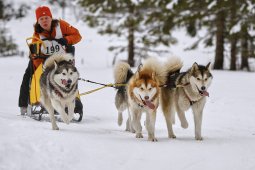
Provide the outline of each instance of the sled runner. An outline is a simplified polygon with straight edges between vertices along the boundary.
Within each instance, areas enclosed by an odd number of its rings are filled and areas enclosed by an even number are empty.
[[[36,120],[47,120],[47,116],[48,114],[46,110],[44,109],[40,103],[40,79],[41,75],[43,72],[43,64],[41,63],[36,69],[33,63],[31,68],[33,73],[30,84],[29,99],[28,112],[28,116]],[[41,46],[45,47],[44,42],[45,40],[49,41],[49,39],[45,39],[41,40],[41,39],[35,37],[31,37],[26,40],[28,46],[30,50],[30,58],[32,61],[40,59],[46,60],[47,57],[43,56],[44,57],[40,56],[40,50]],[[73,121],[75,121],[79,122],[82,120],[83,116],[83,111],[82,104],[79,97],[78,95],[75,101],[75,106],[74,113],[75,113]],[[65,51],[74,55],[75,50],[74,46],[71,46],[71,45],[66,47]],[[58,114],[59,113],[55,112],[56,117],[58,117]],[[55,39],[51,39],[50,41],[56,41]],[[31,41],[36,40],[35,43]],[[68,113],[67,109],[65,109],[67,113]],[[57,118],[57,121],[61,119]]]

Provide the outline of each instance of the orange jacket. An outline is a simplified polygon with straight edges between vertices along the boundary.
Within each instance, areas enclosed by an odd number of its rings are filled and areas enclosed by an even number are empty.
[[[82,38],[79,32],[76,28],[73,27],[68,23],[63,20],[59,20],[60,28],[64,39],[65,38],[67,40],[67,44],[73,45],[79,42]],[[50,33],[45,31],[39,34],[47,38],[54,38],[56,35],[56,29],[55,27],[50,35]],[[36,69],[43,61],[43,59],[35,59],[34,61],[33,59],[33,64],[35,67]],[[40,40],[40,37],[38,33],[34,32],[33,36],[39,38]],[[33,40],[33,42],[36,42],[36,40]]]

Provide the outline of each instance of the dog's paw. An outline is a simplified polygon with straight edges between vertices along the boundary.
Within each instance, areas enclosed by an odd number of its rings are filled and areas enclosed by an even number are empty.
[[[68,118],[67,116],[67,118],[63,118],[63,122],[67,124],[71,123],[70,122]]]
[[[73,120],[73,116],[68,116],[69,123],[70,122]]]
[[[158,141],[157,138],[153,137],[149,137],[148,140],[148,141],[157,142]]]
[[[174,139],[177,137],[173,134],[169,134],[168,137]]]
[[[130,130],[130,128],[126,128],[125,130],[132,133],[135,133],[135,130],[131,128]]]
[[[53,126],[52,129],[55,130],[59,130],[59,127],[57,126]]]
[[[186,121],[184,122],[182,122],[181,125],[182,128],[187,129],[188,127],[188,122]]]
[[[136,136],[136,138],[143,138],[143,135],[141,133],[137,133]]]
[[[204,139],[200,136],[196,136],[195,139],[199,141],[202,141]]]

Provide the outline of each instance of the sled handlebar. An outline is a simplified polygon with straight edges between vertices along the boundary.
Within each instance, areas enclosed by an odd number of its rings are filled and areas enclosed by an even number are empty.
[[[40,45],[43,45],[43,47],[46,47],[44,42],[40,39],[34,36],[32,37],[30,37],[26,39],[26,42],[30,50],[31,54],[34,54],[39,55],[40,49]],[[31,49],[31,46],[36,47],[36,51],[33,47],[33,49]],[[31,40],[33,41],[29,43],[29,40]],[[36,40],[34,43],[33,40]]]

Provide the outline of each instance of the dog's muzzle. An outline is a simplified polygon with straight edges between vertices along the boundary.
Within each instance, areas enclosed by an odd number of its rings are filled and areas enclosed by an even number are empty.
[[[72,83],[72,80],[71,79],[65,80],[67,79],[63,79],[61,80],[63,85],[67,88],[70,88]]]
[[[201,96],[205,96],[209,97],[209,93],[206,91],[206,87],[204,86],[201,87],[201,91],[196,85],[198,91]]]
[[[144,99],[145,99],[144,101],[140,95],[139,95],[141,100],[145,106],[146,106],[153,110],[155,109],[155,106],[152,101],[149,100],[149,96],[145,96]]]

